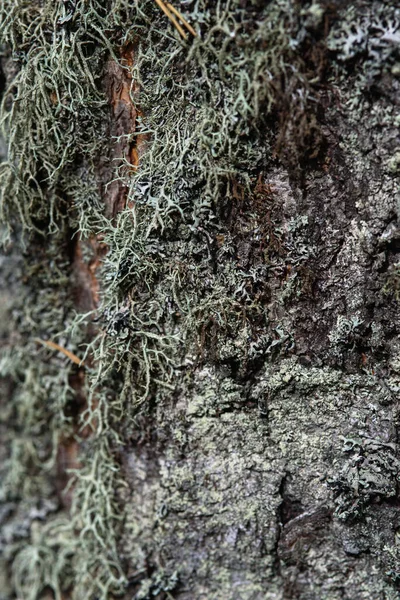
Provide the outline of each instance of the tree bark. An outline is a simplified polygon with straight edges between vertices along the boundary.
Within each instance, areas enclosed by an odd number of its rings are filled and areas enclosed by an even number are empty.
[[[0,173],[3,252],[0,264],[1,406],[1,600],[69,599],[286,600],[395,600],[400,594],[399,416],[400,354],[398,305],[400,294],[399,172],[400,11],[391,1],[338,0],[303,3],[292,0],[192,0],[169,3],[83,0],[58,2],[2,0],[1,79],[4,148]]]

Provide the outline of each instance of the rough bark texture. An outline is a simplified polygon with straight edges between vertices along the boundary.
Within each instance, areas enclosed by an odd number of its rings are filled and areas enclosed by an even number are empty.
[[[4,0],[1,11],[4,154],[1,173],[4,252],[1,261],[1,463],[1,600],[69,599],[286,600],[393,600],[400,597],[399,409],[400,369],[399,313],[400,283],[399,181],[400,169],[400,12],[393,2],[258,0],[190,0],[174,3],[198,34],[183,41],[155,2],[95,1],[57,2]],[[85,361],[76,365],[68,353]],[[60,344],[58,353],[46,341]]]

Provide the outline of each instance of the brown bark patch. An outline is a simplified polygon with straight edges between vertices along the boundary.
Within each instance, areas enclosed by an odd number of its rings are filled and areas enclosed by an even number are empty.
[[[110,162],[113,175],[106,187],[104,196],[107,214],[113,217],[127,206],[127,187],[122,180],[123,176],[137,170],[140,160],[145,136],[139,133],[139,119],[142,115],[140,109],[134,104],[133,99],[138,93],[138,84],[133,80],[132,73],[135,56],[135,48],[133,44],[128,44],[120,49],[121,62],[117,63],[113,58],[109,60],[106,67],[105,88],[111,109],[110,136],[113,140],[110,156]]]

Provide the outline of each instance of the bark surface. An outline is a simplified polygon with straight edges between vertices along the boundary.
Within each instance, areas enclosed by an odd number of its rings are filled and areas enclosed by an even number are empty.
[[[400,10],[391,2],[218,1],[195,0],[175,4],[198,34],[184,40],[155,2],[44,2],[5,2],[1,14],[3,23],[2,70],[4,146],[1,176],[4,249],[0,264],[1,405],[2,473],[0,600],[121,598],[140,600],[394,600],[400,597],[399,408],[400,370],[399,310],[400,286],[399,178],[400,174]]]

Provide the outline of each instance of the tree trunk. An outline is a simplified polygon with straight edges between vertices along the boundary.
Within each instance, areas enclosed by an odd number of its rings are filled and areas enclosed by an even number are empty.
[[[398,303],[400,296],[399,174],[400,11],[391,1],[185,0],[172,4],[151,0],[3,0],[0,6],[3,157],[0,172],[3,253],[0,264],[1,406],[1,550],[0,599],[125,600],[393,600],[400,597],[399,411],[400,355]]]

